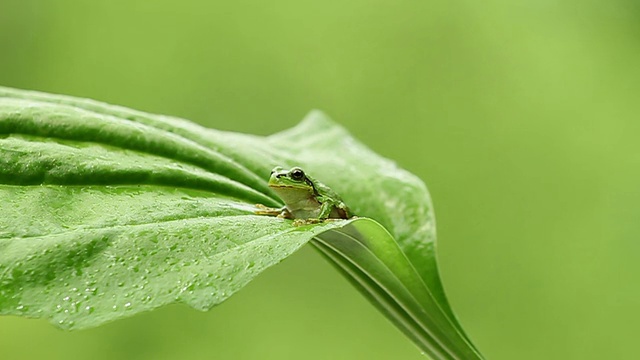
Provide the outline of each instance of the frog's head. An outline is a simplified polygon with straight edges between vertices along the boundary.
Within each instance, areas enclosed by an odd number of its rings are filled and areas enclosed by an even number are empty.
[[[288,188],[311,191],[312,192],[314,188],[312,181],[308,178],[303,170],[298,167],[294,167],[289,170],[286,170],[281,167],[276,167],[272,170],[268,185],[273,188]]]

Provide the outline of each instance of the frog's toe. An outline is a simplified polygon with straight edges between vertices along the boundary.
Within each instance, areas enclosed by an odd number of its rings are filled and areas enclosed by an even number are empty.
[[[297,227],[307,225],[306,221],[303,219],[295,219],[293,222],[293,226]]]

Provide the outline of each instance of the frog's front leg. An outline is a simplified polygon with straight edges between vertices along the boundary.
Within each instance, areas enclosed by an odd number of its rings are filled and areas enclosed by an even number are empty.
[[[320,220],[324,220],[329,218],[331,214],[334,207],[334,202],[329,199],[323,197],[322,201],[319,216],[318,214],[318,219]]]
[[[281,208],[274,208],[268,207],[262,204],[257,204],[255,205],[259,210],[253,212],[258,215],[275,216],[280,217],[278,218],[292,219],[294,218],[290,211],[285,206]]]

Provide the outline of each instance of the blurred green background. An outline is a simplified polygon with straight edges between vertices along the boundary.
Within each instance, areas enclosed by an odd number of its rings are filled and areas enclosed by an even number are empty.
[[[321,108],[370,147],[421,177],[430,186],[438,219],[439,259],[444,285],[461,322],[487,359],[633,359],[640,321],[640,191],[640,6],[634,0],[500,1],[282,1],[70,1],[0,0],[0,85],[88,97],[143,110],[183,117],[215,128],[266,135],[295,125],[310,109]],[[0,317],[0,356],[4,359],[32,358],[61,359],[422,359],[417,349],[324,261],[313,249],[307,248],[270,270],[225,303],[205,314],[182,306],[172,306],[87,331],[63,332],[40,320]]]

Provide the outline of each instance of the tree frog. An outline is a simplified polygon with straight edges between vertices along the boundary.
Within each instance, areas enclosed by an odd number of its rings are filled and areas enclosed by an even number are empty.
[[[281,208],[270,208],[260,204],[256,205],[259,209],[255,214],[275,216],[290,219],[296,219],[296,224],[315,223],[329,219],[347,219],[351,216],[349,209],[337,194],[327,186],[307,175],[301,168],[297,167],[287,170],[279,166],[272,169],[268,184],[284,202],[285,206]]]

